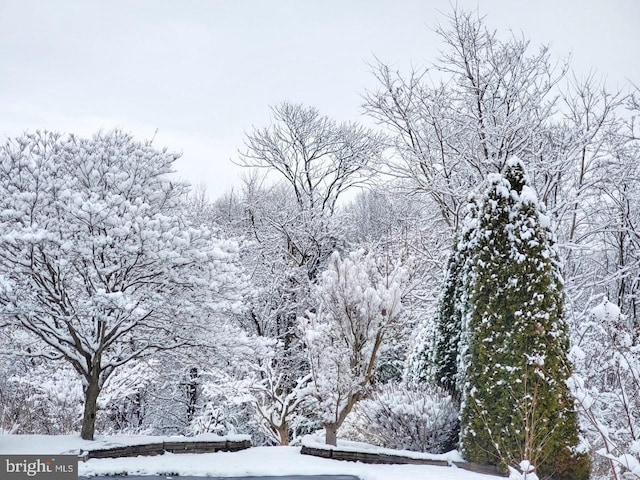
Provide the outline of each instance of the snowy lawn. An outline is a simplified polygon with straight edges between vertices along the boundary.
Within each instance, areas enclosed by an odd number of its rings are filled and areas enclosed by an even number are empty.
[[[373,465],[324,459],[300,454],[300,447],[255,447],[238,452],[221,452],[205,454],[166,454],[159,456],[112,459],[94,459],[79,463],[79,475],[84,476],[115,474],[142,475],[164,474],[202,476],[246,476],[263,475],[267,476],[324,474],[353,475],[365,480],[485,480],[502,478],[469,472],[458,468],[414,465]],[[145,443],[155,443],[171,437],[115,436],[105,437],[97,436],[95,442],[85,441],[75,436],[17,435],[0,435],[0,454],[52,454],[75,453],[81,450]]]

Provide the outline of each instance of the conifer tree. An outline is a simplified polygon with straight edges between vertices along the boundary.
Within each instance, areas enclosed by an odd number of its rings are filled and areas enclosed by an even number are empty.
[[[413,350],[407,361],[407,379],[415,383],[423,383],[436,384],[443,388],[459,401],[456,387],[457,359],[458,345],[460,333],[460,317],[457,307],[457,295],[459,291],[460,256],[457,247],[459,242],[453,242],[456,248],[449,256],[441,293],[435,318],[430,318],[425,321],[415,340]]]
[[[435,350],[435,375],[437,383],[451,394],[454,400],[459,404],[461,397],[465,367],[463,360],[468,349],[468,337],[464,315],[468,299],[468,286],[471,279],[472,267],[470,254],[474,241],[477,223],[478,209],[476,197],[471,197],[467,206],[466,220],[460,240],[455,242],[455,247],[449,261],[446,278],[443,287],[437,319],[437,327],[438,331]]]
[[[436,324],[433,318],[427,318],[420,326],[417,334],[413,342],[411,350],[406,360],[405,367],[404,378],[408,383],[422,384],[420,383],[435,384],[434,373],[435,344],[437,336]]]
[[[466,349],[466,336],[464,332],[463,319],[467,297],[466,286],[469,282],[470,264],[469,250],[472,243],[477,217],[477,198],[471,197],[467,207],[466,221],[460,240],[454,240],[454,247],[449,257],[435,318],[427,322],[417,337],[413,352],[408,361],[407,377],[414,382],[434,383],[445,389],[458,404],[461,396],[463,366],[461,358]]]
[[[459,401],[460,396],[456,387],[457,365],[457,355],[459,346],[461,326],[461,318],[458,300],[458,296],[460,292],[461,273],[464,263],[464,258],[460,253],[458,241],[456,247],[450,256],[448,262],[437,314],[437,334],[434,352],[434,374],[436,383],[449,392],[455,400]]]
[[[569,347],[567,325],[563,318],[563,285],[547,217],[543,214],[533,191],[528,185],[523,166],[516,158],[508,162],[504,176],[496,174],[489,176],[489,185],[480,208],[478,224],[470,250],[472,269],[468,285],[468,300],[463,321],[463,329],[469,337],[469,351],[464,355],[465,377],[461,418],[461,447],[468,460],[484,464],[496,464],[504,468],[528,460],[537,466],[540,474],[559,479],[587,479],[589,474],[589,463],[586,456],[574,453],[578,441],[577,418],[572,397],[565,382],[572,372],[567,357]]]

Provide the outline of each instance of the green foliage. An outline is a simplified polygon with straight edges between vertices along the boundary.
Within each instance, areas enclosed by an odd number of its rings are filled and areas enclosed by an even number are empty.
[[[483,201],[471,254],[472,270],[468,287],[469,300],[466,311],[470,341],[466,361],[464,397],[461,418],[461,441],[464,454],[468,460],[484,464],[515,464],[524,459],[536,464],[539,473],[559,479],[588,478],[588,458],[573,453],[578,441],[577,418],[566,382],[572,371],[567,358],[568,346],[568,329],[563,317],[563,286],[547,220],[540,212],[534,193],[527,185],[524,169],[518,161],[511,160],[504,176],[489,176],[490,186]]]
[[[461,312],[457,300],[460,289],[461,280],[460,276],[464,261],[457,248],[449,257],[445,279],[437,316],[437,334],[435,345],[435,370],[434,374],[436,383],[450,393],[457,401],[460,397],[456,380],[458,367],[457,360],[461,328]]]
[[[409,378],[415,382],[434,383],[443,388],[451,395],[455,402],[459,404],[461,396],[462,376],[461,353],[466,352],[466,337],[463,323],[465,306],[467,301],[467,286],[469,281],[470,259],[468,255],[477,217],[477,201],[473,197],[468,204],[467,222],[459,241],[454,241],[454,249],[449,257],[435,318],[424,326],[416,340],[416,346],[409,362]]]
[[[457,355],[460,332],[460,316],[456,308],[456,295],[458,291],[459,257],[456,249],[449,257],[441,294],[435,319],[428,319],[423,325],[416,339],[413,351],[408,361],[408,379],[414,383],[436,384],[443,388],[457,400],[458,398],[455,379],[457,371]]]
[[[419,384],[425,383],[434,384],[434,352],[436,335],[435,324],[431,319],[427,319],[420,327],[415,339],[412,350],[409,355],[406,361],[405,377],[408,382]]]
[[[471,198],[468,207],[466,218],[466,224],[462,231],[461,240],[455,243],[455,248],[449,260],[437,318],[437,337],[434,356],[436,383],[450,393],[456,402],[460,403],[465,370],[464,359],[468,346],[468,330],[466,326],[465,311],[468,300],[468,290],[472,263],[470,254],[472,250],[477,222],[478,212],[478,207],[476,198]]]

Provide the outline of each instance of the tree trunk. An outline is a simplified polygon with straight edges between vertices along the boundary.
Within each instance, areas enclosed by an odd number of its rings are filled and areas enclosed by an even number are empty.
[[[187,410],[187,419],[188,423],[191,423],[195,415],[197,402],[198,398],[198,371],[197,367],[191,367],[189,374],[190,380],[187,386],[188,405]]]
[[[337,436],[338,426],[336,423],[324,424],[326,435],[325,440],[327,445],[337,446]]]
[[[278,425],[277,430],[280,440],[280,445],[283,446],[288,446],[289,444],[289,431],[288,422],[283,422],[279,427]]]
[[[93,440],[94,438],[96,414],[97,412],[97,401],[100,390],[99,378],[100,372],[99,361],[98,364],[94,364],[88,379],[88,384],[85,390],[85,402],[81,433],[81,438],[85,440]]]

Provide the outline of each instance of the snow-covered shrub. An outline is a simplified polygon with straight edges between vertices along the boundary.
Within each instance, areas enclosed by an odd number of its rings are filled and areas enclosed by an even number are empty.
[[[64,434],[73,432],[77,427],[82,414],[82,389],[80,380],[73,370],[62,363],[33,357],[33,339],[28,333],[18,330],[0,327],[0,433],[27,434]]]
[[[344,426],[340,431],[341,435],[352,440],[361,441],[388,448],[435,453],[441,453],[451,448],[456,441],[458,411],[450,396],[440,388],[425,384],[390,383],[383,385],[369,397],[360,401]]]
[[[271,445],[275,444],[273,437],[265,430],[264,425],[256,411],[254,401],[249,388],[253,378],[238,379],[239,374],[231,375],[219,369],[212,369],[202,373],[202,391],[193,416],[185,430],[186,435],[196,435],[206,433],[211,433],[223,436],[233,434],[245,434],[251,436],[253,445]]]
[[[123,366],[111,375],[104,386],[99,401],[99,415],[97,421],[99,431],[104,434],[139,434],[166,433],[156,431],[161,418],[153,413],[161,399],[151,393],[167,384],[167,373],[162,371],[162,366],[156,358],[144,358],[139,360],[134,360]],[[171,431],[172,434],[183,433],[178,431]]]
[[[230,417],[224,404],[216,404],[212,402],[207,402],[200,410],[189,427],[189,432],[196,435],[204,433],[212,433],[223,436],[229,433],[236,433],[231,422],[233,416]]]
[[[211,433],[223,436],[227,435],[240,434],[250,435],[253,446],[275,445],[273,439],[265,433],[264,429],[255,413],[253,406],[249,403],[238,403],[228,399],[219,399],[219,404],[215,401],[209,401],[196,411],[195,416],[186,430],[186,435],[196,435],[206,433]]]
[[[76,430],[82,415],[82,388],[79,378],[71,369],[59,363],[36,362],[27,370],[15,371],[0,382],[0,429],[8,433],[29,434],[69,434]],[[19,361],[17,363],[22,365],[26,362]]]
[[[35,416],[28,408],[28,399],[32,397],[34,393],[33,386],[15,382],[13,379],[18,377],[23,374],[26,370],[25,364],[27,360],[8,353],[0,354],[0,434],[4,434],[19,433],[20,431],[29,430]],[[9,350],[11,343],[9,339],[5,339],[0,328],[0,351],[5,352]]]
[[[510,466],[508,467],[509,475],[509,480],[539,480],[538,476],[535,472],[535,468],[528,460],[524,460],[519,463],[517,468]]]

